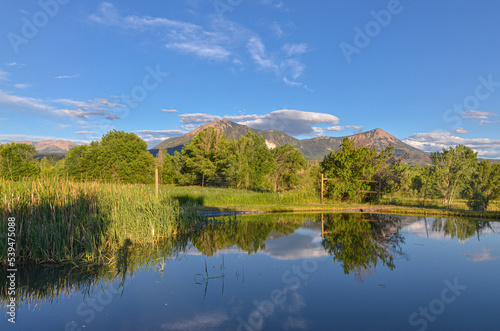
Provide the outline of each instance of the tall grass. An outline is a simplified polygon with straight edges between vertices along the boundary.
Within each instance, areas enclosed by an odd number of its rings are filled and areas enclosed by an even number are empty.
[[[4,238],[0,239],[0,260],[5,261],[7,249],[7,219],[14,216],[16,223],[16,232],[17,254],[20,261],[49,262],[72,260],[94,263],[108,262],[127,238],[132,244],[154,244],[177,233],[179,222],[179,203],[162,193],[157,200],[150,188],[140,185],[129,185],[85,183],[77,183],[66,180],[44,179],[27,182],[0,181],[0,190],[3,196],[0,202],[1,232]]]

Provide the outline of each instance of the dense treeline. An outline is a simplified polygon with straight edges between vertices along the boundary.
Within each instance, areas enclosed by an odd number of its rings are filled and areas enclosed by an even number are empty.
[[[300,183],[299,174],[304,174],[306,169],[306,161],[303,155],[294,147],[288,144],[269,150],[266,144],[265,138],[251,132],[237,140],[226,139],[225,135],[212,128],[208,128],[199,133],[192,142],[186,145],[182,151],[171,156],[160,151],[156,161],[162,175],[161,179],[164,184],[197,185],[203,186],[207,183],[219,186],[250,189],[279,191],[293,189]]]
[[[27,177],[68,177],[78,181],[89,181],[135,183],[154,183],[154,168],[159,170],[161,184],[214,186],[277,192],[300,189],[318,195],[320,173],[330,180],[325,181],[325,197],[337,201],[361,202],[373,200],[379,196],[378,192],[387,196],[420,199],[442,199],[443,206],[450,207],[456,199],[466,199],[469,207],[474,210],[486,210],[491,200],[500,198],[500,164],[487,161],[478,162],[477,153],[465,146],[461,145],[430,154],[433,163],[431,167],[407,166],[403,163],[404,159],[392,157],[392,145],[378,153],[371,147],[356,147],[354,141],[344,139],[339,150],[329,153],[321,163],[307,162],[301,152],[289,144],[271,149],[267,147],[265,138],[251,132],[236,140],[226,139],[225,135],[210,127],[202,131],[180,152],[170,155],[161,150],[155,159],[147,150],[147,144],[133,133],[113,130],[102,137],[101,141],[73,148],[69,151],[64,159],[51,158],[35,159],[36,151],[33,147],[25,144],[13,144],[0,145],[0,177],[8,180],[17,181]]]

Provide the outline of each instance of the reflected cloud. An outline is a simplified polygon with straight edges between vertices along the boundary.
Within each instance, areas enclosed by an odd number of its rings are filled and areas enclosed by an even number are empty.
[[[284,311],[288,313],[296,313],[303,309],[306,305],[304,299],[301,295],[294,291],[290,291],[286,296],[286,300],[281,305],[280,303],[280,308]]]
[[[297,330],[295,329],[303,330],[307,330],[309,327],[306,319],[301,318],[297,318],[289,316],[284,322],[282,325],[285,330]]]
[[[469,261],[478,262],[495,260],[500,259],[500,256],[492,255],[491,253],[491,249],[487,249],[483,247],[482,251],[477,253],[469,253],[465,254],[465,255]]]
[[[197,316],[186,318],[176,322],[163,324],[160,329],[167,330],[205,330],[208,328],[215,328],[221,325],[229,319],[226,312],[212,312],[214,313],[202,314]]]
[[[262,253],[279,260],[294,260],[318,257],[327,256],[329,255],[321,245],[321,232],[307,229],[299,229],[294,233],[285,237],[266,240],[266,250],[262,252]]]

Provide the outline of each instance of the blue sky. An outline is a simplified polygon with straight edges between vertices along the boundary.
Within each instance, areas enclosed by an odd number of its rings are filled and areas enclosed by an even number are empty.
[[[261,129],[279,129],[301,139],[317,136],[344,136],[362,130],[381,128],[420,149],[432,151],[461,143],[472,147],[483,157],[500,158],[500,42],[499,2],[454,0],[441,1],[419,0],[362,1],[208,0],[153,0],[142,3],[127,0],[115,1],[42,0],[38,1],[6,1],[0,7],[0,143],[23,140],[67,139],[82,143],[97,139],[110,129],[135,132],[151,146],[167,138],[181,135],[206,122],[223,118]]]

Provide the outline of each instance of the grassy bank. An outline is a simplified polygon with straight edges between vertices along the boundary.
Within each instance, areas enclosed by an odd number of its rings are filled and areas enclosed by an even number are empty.
[[[5,261],[7,249],[7,218],[15,218],[17,254],[19,261],[51,262],[58,261],[83,261],[93,263],[109,262],[114,259],[114,254],[127,242],[142,244],[152,244],[174,235],[178,232],[182,212],[177,201],[162,193],[157,200],[149,187],[138,185],[121,185],[86,183],[78,183],[62,180],[38,180],[29,182],[0,182],[0,192],[4,193],[0,205],[3,237],[0,241],[0,260]]]
[[[450,209],[441,207],[441,200],[426,200],[425,203],[421,200],[410,198],[404,199],[384,198],[377,204],[337,202],[325,198],[322,205],[318,193],[313,190],[307,191],[298,190],[280,193],[265,193],[236,189],[204,188],[196,186],[189,187],[163,186],[160,191],[182,202],[189,201],[197,206],[197,210],[243,210],[277,212],[303,212],[307,211],[318,212],[348,212],[361,211],[395,213],[411,215],[456,216],[489,218],[494,219],[500,219],[500,203],[496,201],[491,202],[488,211],[478,212],[468,210],[465,200],[457,200]]]

